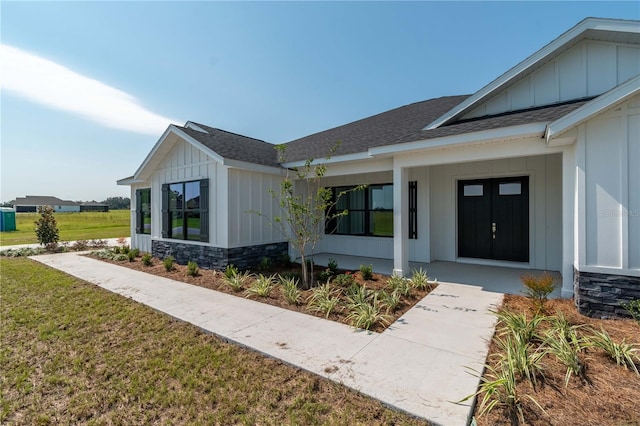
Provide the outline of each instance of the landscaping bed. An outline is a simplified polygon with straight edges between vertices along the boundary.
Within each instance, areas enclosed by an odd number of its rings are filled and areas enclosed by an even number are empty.
[[[533,300],[526,297],[507,295],[499,314],[500,321],[490,348],[487,367],[483,377],[487,389],[492,388],[496,393],[488,401],[501,400],[493,409],[481,416],[481,403],[485,393],[479,395],[475,413],[477,425],[509,425],[516,424],[539,425],[640,425],[640,377],[630,365],[625,366],[619,365],[599,346],[603,341],[602,336],[608,334],[613,342],[619,344],[623,342],[635,344],[632,348],[640,349],[640,324],[632,319],[618,320],[605,320],[589,318],[578,313],[571,299],[547,300],[541,309]],[[529,368],[532,378],[527,378],[526,374],[514,373],[515,391],[510,391],[507,386],[496,386],[492,381],[499,377],[506,354],[505,347],[517,348],[517,344],[504,344],[510,339],[516,341],[515,335],[514,316],[509,313],[526,315],[526,324],[531,325],[538,322],[537,326],[529,328],[532,336],[525,350],[529,359],[540,357],[537,363],[531,362]],[[575,364],[579,373],[570,372],[567,376],[567,365],[559,361],[558,351],[571,360],[571,352],[576,353]],[[631,356],[635,363],[635,368],[640,369],[640,352],[632,350]],[[504,404],[510,395],[512,399],[510,407]],[[560,328],[565,328],[562,333],[556,332]],[[513,325],[507,329],[507,323]]]
[[[296,280],[300,269],[300,265],[277,266],[273,265],[254,271],[235,272],[236,282],[235,288],[230,284],[232,272],[199,269],[195,274],[189,274],[189,266],[174,264],[169,268],[165,267],[163,260],[155,258],[150,259],[150,265],[145,265],[142,255],[131,256],[121,253],[115,256],[110,255],[116,248],[90,253],[92,257],[136,270],[241,297],[246,297],[257,301],[350,325],[360,328],[381,332],[431,291],[437,284],[427,280],[426,273],[413,274],[413,280],[371,273],[370,277],[366,277],[368,265],[364,265],[365,277],[361,271],[347,271],[338,269],[336,264],[332,269],[315,266],[315,275],[320,278],[318,285],[306,291],[283,282],[280,277]],[[244,274],[248,275],[246,281],[242,283],[240,277]],[[266,282],[272,277],[271,283]]]

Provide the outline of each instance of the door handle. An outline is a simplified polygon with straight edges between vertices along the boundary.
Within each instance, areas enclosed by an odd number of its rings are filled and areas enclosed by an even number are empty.
[[[492,235],[493,239],[496,239],[496,235],[495,235],[497,228],[495,221],[493,224],[492,222]]]

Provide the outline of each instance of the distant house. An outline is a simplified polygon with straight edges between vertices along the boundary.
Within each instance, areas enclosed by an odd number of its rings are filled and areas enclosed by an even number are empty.
[[[562,296],[574,296],[582,312],[606,316],[618,311],[620,302],[640,297],[640,22],[633,21],[587,18],[470,96],[452,96],[418,102],[286,143],[286,161],[280,162],[271,144],[193,122],[168,127],[134,175],[117,183],[131,186],[132,212],[131,244],[157,256],[174,255],[178,261],[196,260],[201,266],[223,268],[229,263],[244,267],[262,257],[289,250],[285,238],[250,210],[272,217],[280,211],[268,191],[278,191],[285,169],[300,167],[309,158],[323,159],[338,140],[343,142],[329,161],[322,184],[336,192],[367,183],[367,190],[349,193],[336,207],[350,212],[324,234],[317,251],[393,260],[395,274],[408,275],[410,262],[446,261],[556,271],[562,275]],[[471,72],[481,64],[470,64]]]
[[[13,204],[14,210],[18,213],[37,212],[39,207],[48,206],[52,207],[55,212],[81,212],[80,204],[76,202],[67,200],[62,200],[56,197],[50,196],[36,196],[28,195],[25,197],[17,197]]]
[[[110,207],[106,204],[96,203],[87,202],[85,203],[80,203],[80,212],[108,212]]]

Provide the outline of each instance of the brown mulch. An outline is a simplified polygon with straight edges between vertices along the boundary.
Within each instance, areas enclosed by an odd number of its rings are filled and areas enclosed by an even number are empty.
[[[245,297],[245,291],[235,292],[224,283],[224,275],[222,271],[200,269],[197,276],[188,276],[186,265],[174,264],[174,270],[167,272],[161,260],[153,257],[153,266],[144,266],[140,257],[131,262],[125,261],[121,262],[104,259],[89,255],[93,258],[143,272],[222,292],[240,297]],[[325,318],[324,314],[308,309],[306,305],[306,301],[312,293],[312,289],[302,291],[302,303],[298,305],[292,305],[287,302],[279,288],[274,288],[268,297],[250,296],[252,300],[319,317]],[[395,311],[389,313],[389,320],[387,324],[377,323],[372,327],[370,331],[382,332],[430,292],[437,284],[433,284],[430,289],[424,290],[413,289],[408,297],[402,297],[400,304]],[[367,289],[379,290],[386,287],[389,276],[381,274],[373,273],[372,280],[364,280],[359,271],[338,270],[337,273],[351,273],[359,285],[366,285]],[[349,313],[348,309],[342,302],[326,319],[350,325],[347,319]],[[255,274],[272,275],[287,272],[300,271],[300,265],[293,264],[291,268],[272,268],[268,271],[254,271]],[[316,266],[316,272],[326,269]],[[344,301],[344,287],[341,297]],[[244,291],[250,286],[245,284]]]
[[[583,359],[586,365],[586,376],[584,380],[573,375],[565,388],[564,381],[566,368],[550,355],[544,357],[544,376],[535,391],[527,380],[523,380],[518,383],[517,390],[522,402],[526,425],[599,425],[640,425],[640,377],[631,370],[627,370],[608,358],[602,350],[593,348],[586,350]],[[602,327],[609,333],[615,342],[620,342],[625,338],[627,343],[636,343],[640,349],[640,326],[633,320],[604,320],[587,317],[578,313],[571,299],[548,300],[545,310],[548,315],[561,311],[572,325],[585,324],[592,329],[599,331]],[[479,408],[477,405],[475,415],[478,426],[519,424],[510,419],[505,409],[498,408],[478,418]],[[525,297],[507,295],[502,308],[518,312],[526,312],[528,317],[532,317],[535,311],[531,301]],[[490,346],[489,362],[495,364],[495,355],[500,351],[493,340]],[[544,410],[543,412],[525,395],[532,396]]]

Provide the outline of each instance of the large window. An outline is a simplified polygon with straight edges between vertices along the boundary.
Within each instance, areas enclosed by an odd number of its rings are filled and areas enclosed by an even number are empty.
[[[208,178],[204,180],[166,184],[162,186],[163,196],[163,237],[167,238],[208,242]]]
[[[151,189],[141,189],[136,191],[136,233],[141,234],[151,234]]]
[[[325,232],[329,234],[392,237],[393,233],[393,184],[382,184],[380,185],[369,185],[364,189],[356,190],[352,187],[338,187],[332,188],[333,196],[337,203],[333,212],[348,211],[347,215],[327,222]]]

